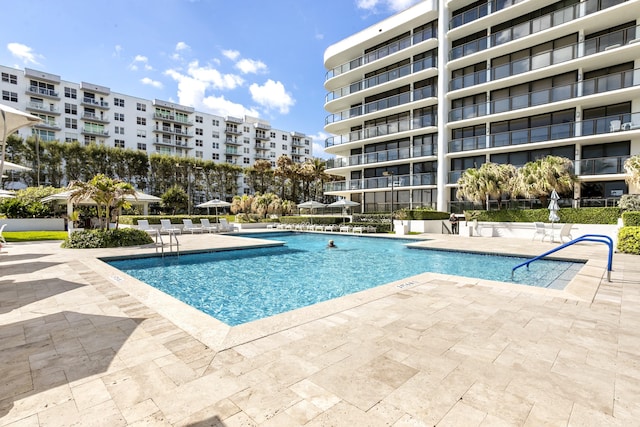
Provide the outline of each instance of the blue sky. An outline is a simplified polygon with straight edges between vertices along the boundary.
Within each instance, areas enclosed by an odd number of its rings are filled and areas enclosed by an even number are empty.
[[[80,0],[23,0],[3,3],[3,20],[0,38],[0,64],[22,69],[26,67],[59,75],[66,81],[92,83],[107,86],[113,91],[148,99],[160,99],[191,106],[197,110],[219,115],[241,117],[246,114],[268,120],[274,128],[305,133],[314,139],[314,156],[323,157],[325,112],[323,106],[325,97],[323,55],[328,46],[418,2],[414,0],[116,0],[105,1]]]

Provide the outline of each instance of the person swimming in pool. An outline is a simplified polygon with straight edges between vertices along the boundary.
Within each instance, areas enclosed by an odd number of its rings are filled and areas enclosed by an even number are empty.
[[[327,243],[327,248],[337,248],[337,246],[335,245],[333,240],[329,240],[328,245]]]

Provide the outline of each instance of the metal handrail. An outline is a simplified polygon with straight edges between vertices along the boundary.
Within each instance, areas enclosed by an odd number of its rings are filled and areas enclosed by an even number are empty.
[[[535,261],[543,258],[566,247],[582,241],[588,241],[605,243],[609,247],[609,251],[607,269],[607,282],[611,281],[610,277],[612,269],[613,245],[613,240],[610,236],[595,234],[586,234],[544,253],[515,266],[512,270],[512,281],[513,279],[515,270],[523,266],[529,268],[529,264]]]

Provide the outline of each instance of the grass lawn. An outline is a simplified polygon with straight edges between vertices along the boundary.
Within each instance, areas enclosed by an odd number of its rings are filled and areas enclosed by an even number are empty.
[[[7,242],[20,242],[31,241],[54,240],[65,240],[68,236],[68,231],[24,231],[22,232],[3,232],[3,236]]]

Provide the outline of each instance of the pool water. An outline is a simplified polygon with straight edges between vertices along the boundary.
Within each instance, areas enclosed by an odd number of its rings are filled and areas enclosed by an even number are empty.
[[[511,282],[511,269],[525,258],[409,248],[405,244],[416,240],[285,232],[261,234],[255,237],[284,241],[284,246],[156,257],[109,261],[110,265],[232,326],[267,317],[381,285],[426,272],[433,272],[501,281]],[[582,263],[542,260],[531,264],[529,269],[522,268],[516,271],[514,282],[534,286],[563,288],[581,267]],[[337,248],[327,248],[328,239],[334,239]]]

